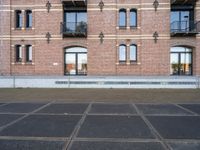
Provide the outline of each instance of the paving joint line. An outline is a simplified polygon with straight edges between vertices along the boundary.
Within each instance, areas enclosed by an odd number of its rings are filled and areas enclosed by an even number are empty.
[[[77,137],[79,138],[74,138],[73,141],[95,141],[99,142],[97,141],[104,142],[160,142],[160,140],[156,139],[146,139],[134,138],[136,139],[132,138],[81,138]]]
[[[196,113],[178,104],[172,104],[174,105],[181,109],[182,109],[194,115],[194,116],[198,116],[199,114]]]
[[[183,117],[187,116],[188,118],[188,116],[191,117],[196,116],[200,116],[200,115],[196,115],[190,114],[186,115],[188,114],[145,114],[145,116],[149,116],[162,117],[181,117],[185,116]]]
[[[33,110],[33,111],[28,113],[21,117],[20,117],[17,119],[1,127],[0,128],[0,132],[6,128],[20,121],[25,118],[26,118],[31,115],[40,110],[48,106],[54,102],[55,101],[52,101],[38,108]]]
[[[169,146],[168,147],[167,143],[165,143],[164,139],[159,133],[153,126],[150,122],[145,116],[139,109],[136,105],[132,103],[132,105],[135,109],[136,111],[140,116],[145,123],[153,134],[158,140],[160,140],[161,145],[162,145],[165,150],[171,150]]]
[[[97,113],[90,113],[87,115],[92,116],[140,116],[137,114],[126,114],[120,113],[122,114],[118,113],[120,114],[114,113],[115,114],[109,113],[111,114],[103,113],[105,114]]]
[[[67,139],[68,138],[58,137],[33,137],[19,136],[0,136],[0,140],[23,140],[27,141],[31,140],[36,141],[66,141]]]
[[[73,139],[76,137],[81,127],[81,126],[83,123],[87,115],[90,110],[93,103],[91,103],[93,102],[89,103],[87,108],[79,121],[76,125],[69,139],[66,143],[64,147],[63,146],[63,150],[69,150],[71,148]]]
[[[164,141],[172,143],[181,143],[188,142],[191,143],[189,142],[194,143],[199,143],[200,145],[200,139],[164,139]]]
[[[0,115],[25,115],[29,113],[17,113],[5,112],[0,112]]]
[[[4,103],[0,105],[0,109],[3,105],[4,106],[11,104],[12,103]]]

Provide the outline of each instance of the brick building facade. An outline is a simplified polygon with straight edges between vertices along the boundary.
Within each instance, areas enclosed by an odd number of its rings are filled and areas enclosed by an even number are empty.
[[[200,1],[190,0],[91,0],[11,0],[0,0],[0,75],[57,75],[61,76],[66,75],[145,75],[162,75],[166,76],[173,75],[200,75],[200,34],[198,34],[200,27]]]

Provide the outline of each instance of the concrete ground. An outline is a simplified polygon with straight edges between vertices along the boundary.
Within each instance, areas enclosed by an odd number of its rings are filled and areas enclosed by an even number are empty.
[[[0,149],[3,150],[83,150],[200,150],[200,104],[163,104],[125,103],[121,104],[111,103],[59,103],[51,101],[53,102],[41,103],[0,103]]]
[[[178,89],[174,90],[164,89],[160,90],[150,89],[145,89],[141,90],[137,89],[0,89],[0,150],[91,150],[200,150],[200,90],[180,90]]]

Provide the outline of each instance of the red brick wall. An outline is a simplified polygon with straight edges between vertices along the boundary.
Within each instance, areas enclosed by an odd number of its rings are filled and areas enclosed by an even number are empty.
[[[62,38],[60,31],[60,24],[63,20],[63,9],[60,0],[52,0],[51,3],[52,6],[48,14],[47,10],[45,6],[48,0],[10,0],[3,0],[2,3],[4,12],[0,10],[3,30],[0,33],[1,38],[0,45],[0,74],[5,75],[64,75],[64,48],[72,46],[80,46],[88,48],[88,75],[170,75],[170,47],[179,45],[183,45],[193,47],[194,51],[193,56],[193,67],[194,75],[200,75],[200,51],[200,36],[194,37],[184,37],[178,38],[174,37],[170,37],[170,0],[159,0],[160,5],[155,13],[152,0],[135,0],[134,2],[129,0],[108,0],[104,1],[104,7],[102,13],[98,7],[99,0],[88,0],[88,38]],[[22,10],[24,15],[24,10],[33,10],[33,29],[28,29],[24,28],[21,30],[15,30],[15,10]],[[130,44],[136,44],[138,49],[137,62],[130,65],[129,59],[125,64],[120,64],[118,60],[118,48],[120,44],[127,44],[127,53],[129,54]],[[130,23],[129,10],[133,8],[137,9],[137,28],[131,29],[128,25],[126,29],[119,29],[118,24],[118,11],[121,7],[127,10],[127,25]],[[15,63],[15,50],[14,46],[17,44],[24,45],[33,45],[33,63],[25,63],[25,49],[23,46],[23,59],[22,63]],[[156,30],[158,32],[159,36],[157,43],[154,43],[153,34]],[[49,44],[47,42],[45,36],[48,31],[52,37]],[[101,45],[98,35],[99,37],[100,32],[104,32],[104,40]],[[195,14],[196,20],[200,20],[200,10],[197,8]],[[198,2],[196,7],[200,8],[200,2]],[[13,6],[11,11],[9,11],[10,7],[10,3]],[[24,22],[25,27],[25,19]]]

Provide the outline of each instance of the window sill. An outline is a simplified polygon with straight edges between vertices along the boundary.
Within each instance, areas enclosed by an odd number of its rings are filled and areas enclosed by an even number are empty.
[[[25,63],[21,62],[15,62],[11,64],[15,65],[23,65]]]
[[[130,61],[130,65],[138,65],[138,62],[136,61]]]
[[[25,62],[25,65],[34,65],[34,63],[32,62]]]
[[[33,27],[26,27],[25,30],[33,30]]]
[[[126,30],[128,28],[125,26],[119,26],[119,29],[122,30]]]
[[[140,65],[141,63],[136,61],[134,62],[117,62],[116,65],[124,66],[129,65]]]
[[[131,30],[135,30],[139,28],[136,26],[130,26],[130,27]]]
[[[17,27],[13,29],[16,30],[23,30],[22,26],[21,28]]]

